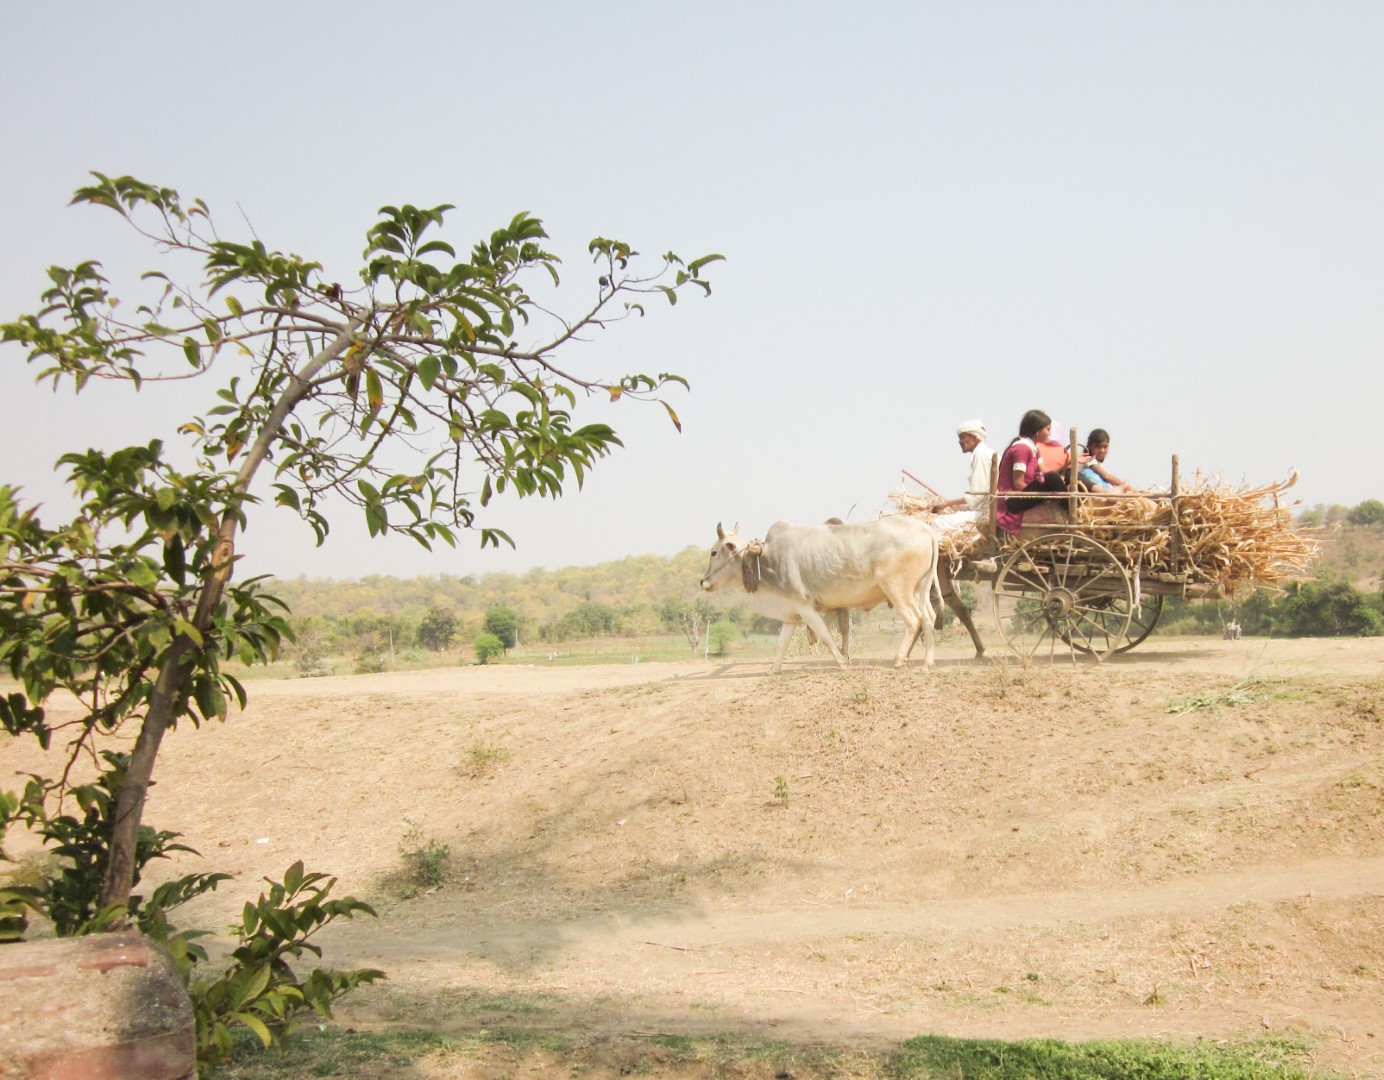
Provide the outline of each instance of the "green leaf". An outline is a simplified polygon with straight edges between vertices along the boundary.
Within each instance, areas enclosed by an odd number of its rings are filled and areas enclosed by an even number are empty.
[[[253,1002],[264,992],[268,985],[272,974],[270,965],[265,964],[253,969],[242,970],[232,982],[232,1004],[237,1009]]]
[[[244,687],[239,681],[232,676],[223,673],[220,677],[225,685],[230,687],[236,698],[240,709],[245,710],[248,700],[248,696]]]
[[[660,403],[662,403],[675,427],[680,433],[682,429],[680,420],[674,409],[665,401]]]
[[[432,390],[439,376],[441,368],[441,360],[433,354],[427,354],[418,362],[418,373],[420,381],[426,390]]]
[[[694,260],[688,264],[688,270],[694,277],[702,267],[710,263],[718,261],[724,261],[725,257],[719,254],[710,254]]]
[[[165,570],[171,579],[181,586],[185,584],[186,563],[184,542],[181,537],[174,537],[173,541],[165,545],[163,562]]]
[[[195,368],[200,366],[200,348],[197,342],[189,337],[185,337],[183,344],[183,351],[190,365]]]
[[[223,692],[214,677],[207,675],[199,678],[195,685],[194,696],[199,710],[207,720],[224,719],[227,711]]]
[[[260,1040],[264,1048],[268,1049],[273,1043],[273,1038],[267,1026],[259,1018],[248,1012],[238,1012],[233,1014],[234,1018],[252,1031]]]
[[[227,308],[233,316],[238,317],[242,316],[244,312],[240,302],[235,296],[227,296],[226,299]]]
[[[456,253],[453,247],[449,244],[440,240],[434,240],[423,245],[416,250],[415,255],[419,257],[435,251],[441,251],[455,258]]]

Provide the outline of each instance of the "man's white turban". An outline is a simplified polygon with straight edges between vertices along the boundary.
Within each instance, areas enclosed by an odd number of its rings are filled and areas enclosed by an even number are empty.
[[[983,442],[986,437],[986,430],[981,419],[975,419],[967,420],[957,426],[957,435],[968,434],[973,434]]]

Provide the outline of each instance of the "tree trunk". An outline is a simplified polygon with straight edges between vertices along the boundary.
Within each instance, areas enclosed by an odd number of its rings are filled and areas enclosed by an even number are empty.
[[[177,710],[186,693],[184,660],[197,643],[182,634],[173,643],[157,677],[127,772],[116,796],[111,835],[101,893],[101,907],[127,904],[134,882],[136,843],[151,777],[163,737],[178,718]],[[292,379],[288,389],[274,402],[255,440],[243,458],[231,490],[243,497],[248,492],[256,471],[267,458],[286,421],[309,390],[311,380],[350,346],[363,321],[358,317],[340,331],[326,347],[310,357]],[[205,636],[232,574],[239,505],[233,496],[230,507],[223,513],[211,571],[202,588],[192,625]]]
[[[186,635],[180,635],[173,643],[159,672],[125,777],[117,791],[107,858],[101,893],[101,907],[127,904],[134,884],[136,846],[144,807],[155,763],[165,733],[175,723],[178,704],[184,693],[185,671],[183,659],[197,644]],[[202,589],[193,623],[199,632],[206,632],[231,576],[237,520],[229,513],[223,517],[212,573]]]

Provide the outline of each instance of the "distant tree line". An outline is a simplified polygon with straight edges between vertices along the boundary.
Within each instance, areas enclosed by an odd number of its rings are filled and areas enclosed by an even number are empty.
[[[1282,594],[1260,589],[1236,604],[1168,600],[1158,630],[1165,633],[1218,634],[1227,622],[1235,621],[1245,635],[1322,637],[1337,636],[1384,636],[1384,593],[1369,594],[1344,581],[1324,575],[1316,580],[1289,584]]]
[[[661,635],[684,635],[691,649],[706,648],[708,628],[715,624],[731,628],[736,637],[752,633],[777,633],[778,625],[743,608],[713,605],[698,592],[684,589],[681,595],[668,595],[660,602],[609,603],[591,598],[577,599],[561,614],[534,615],[511,604],[492,604],[480,611],[461,609],[444,596],[434,595],[435,604],[420,609],[417,604],[400,605],[394,614],[366,608],[352,613],[296,615],[290,620],[296,640],[288,650],[303,675],[328,674],[327,656],[353,656],[356,672],[382,671],[389,659],[420,660],[426,655],[459,650],[483,664],[499,658],[522,641],[552,645],[591,638],[642,638]],[[293,585],[300,590],[312,590],[312,584],[300,580]],[[340,583],[323,583],[324,588],[338,588]],[[721,630],[718,640],[725,641],[727,630]],[[412,590],[400,588],[404,596]]]
[[[1384,524],[1384,503],[1376,499],[1368,499],[1352,508],[1336,504],[1331,505],[1319,504],[1301,513],[1297,519],[1300,524],[1311,527],[1339,524],[1359,526],[1370,526]]]

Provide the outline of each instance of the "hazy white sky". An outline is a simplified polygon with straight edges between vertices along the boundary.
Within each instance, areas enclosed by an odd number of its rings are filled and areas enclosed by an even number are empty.
[[[952,432],[957,421],[980,414],[1003,447],[1030,406],[1069,424],[1112,430],[1111,467],[1145,484],[1167,483],[1170,456],[1232,482],[1273,482],[1298,466],[1302,500],[1351,504],[1384,494],[1378,447],[1384,376],[1384,4],[1363,2],[723,3],[237,3],[3,4],[6,61],[0,68],[0,318],[36,309],[47,265],[98,257],[116,278],[157,265],[99,210],[64,206],[89,169],[132,174],[207,200],[225,236],[247,217],[265,243],[317,259],[346,281],[381,203],[456,203],[446,235],[462,248],[523,209],[541,215],[567,263],[573,311],[586,295],[585,241],[613,235],[649,252],[722,253],[711,299],[662,308],[583,347],[588,371],[676,370],[693,385],[672,399],[685,427],[678,436],[661,409],[593,404],[591,418],[612,421],[628,446],[562,501],[497,504],[489,520],[514,534],[517,552],[480,552],[474,537],[430,555],[408,541],[372,542],[347,510],[321,550],[287,510],[257,511],[243,542],[248,571],[337,578],[555,567],[710,544],[718,519],[760,536],[773,521],[873,516],[906,469],[954,494],[966,475]],[[176,438],[188,399],[103,392],[86,401],[36,388],[18,350],[0,349],[0,477],[59,508],[53,461],[65,450]]]

